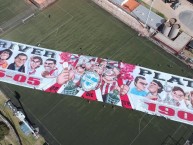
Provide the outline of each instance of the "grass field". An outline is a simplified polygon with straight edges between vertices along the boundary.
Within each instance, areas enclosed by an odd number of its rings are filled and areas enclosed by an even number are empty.
[[[24,2],[24,0],[0,0],[0,25],[14,17],[17,14],[23,13],[21,12],[24,11],[27,9],[28,9],[29,5],[28,7],[27,3]]]
[[[193,75],[191,70],[161,49],[144,38],[137,36],[137,33],[116,19],[89,0],[59,0],[54,4],[41,12],[37,13],[35,17],[11,31],[0,36],[2,39],[6,39],[34,45],[38,44],[42,47],[75,53],[95,56],[112,59],[117,61],[121,60],[128,63],[136,64],[140,64],[145,67],[179,75],[189,77]],[[178,141],[181,137],[187,138],[193,129],[191,126],[175,122],[158,117],[145,114],[140,112],[127,110],[116,106],[115,110],[109,105],[105,108],[102,107],[102,103],[96,102],[89,103],[84,100],[79,98],[45,93],[40,91],[36,91],[12,85],[1,83],[1,86],[8,92],[9,96],[17,102],[14,97],[16,91],[20,94],[22,103],[30,119],[35,123],[40,126],[40,130],[42,134],[51,144],[56,145],[62,144],[63,145],[121,145],[161,145],[166,138],[170,136]],[[4,13],[0,13],[0,17],[6,17]],[[171,143],[170,139],[167,143]],[[167,67],[171,65],[174,67]]]

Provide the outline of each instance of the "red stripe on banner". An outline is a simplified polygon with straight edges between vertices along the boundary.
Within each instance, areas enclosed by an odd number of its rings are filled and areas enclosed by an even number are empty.
[[[49,74],[52,75],[57,69],[58,68],[51,70]]]
[[[124,95],[120,95],[121,102],[123,107],[128,109],[132,109],[131,103],[128,95],[126,94]],[[118,81],[117,81],[119,86],[123,85],[123,83],[122,79],[118,79]]]
[[[57,83],[55,83],[55,84],[48,88],[49,89],[43,90],[46,92],[57,93],[57,92],[61,87],[63,85],[61,85]]]
[[[109,84],[110,83],[104,83],[105,85],[105,94],[108,94]]]
[[[129,98],[127,94],[120,96],[121,102],[123,107],[128,109],[132,109],[132,108]]]
[[[110,85],[109,89],[111,89],[107,92],[111,92],[115,87],[115,82],[114,82]]]
[[[82,98],[90,100],[95,100],[93,101],[97,100],[97,99],[96,95],[95,90],[91,90],[91,91],[84,92],[84,95],[83,93]]]

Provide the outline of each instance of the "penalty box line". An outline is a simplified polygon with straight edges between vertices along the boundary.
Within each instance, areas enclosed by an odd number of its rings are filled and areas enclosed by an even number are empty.
[[[48,33],[45,37],[40,40],[36,42],[36,44],[40,44],[44,42],[47,42],[43,40],[47,40],[45,39],[54,33],[57,32],[55,35],[56,37],[58,32],[58,30],[71,21],[72,21],[73,17],[74,18],[71,14],[67,13],[68,14],[70,15],[70,18],[59,26],[52,31]],[[44,13],[43,15],[46,17],[47,17]]]
[[[144,132],[145,129],[147,129],[145,128],[149,126],[152,121],[155,117],[156,116],[153,116],[146,125],[135,137],[129,145],[131,145],[136,141],[134,140],[138,140],[136,139],[142,134],[140,133]],[[143,117],[143,116],[142,115],[142,117]],[[141,120],[141,119],[140,118],[140,120]]]
[[[63,101],[65,97],[63,97],[60,101],[55,104],[45,115],[40,118],[40,120],[42,120],[48,116],[59,104]],[[52,93],[52,95],[53,95],[53,94]]]

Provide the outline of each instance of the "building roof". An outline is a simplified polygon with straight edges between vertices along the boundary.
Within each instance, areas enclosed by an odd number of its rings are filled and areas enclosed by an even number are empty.
[[[193,49],[193,40],[191,40],[188,46]]]
[[[125,0],[109,0],[116,4],[121,6],[122,4]]]
[[[136,0],[128,0],[125,2],[123,2],[122,7],[128,11],[129,12],[131,12],[132,11],[140,5]]]
[[[182,11],[179,15],[180,22],[184,24],[185,26],[189,28],[189,30],[193,30],[193,11],[189,10],[184,10],[186,11]]]
[[[25,123],[22,123],[20,126],[20,127],[22,131],[25,135],[29,135],[31,132],[31,131]]]
[[[17,111],[15,114],[17,118],[19,118],[22,122],[25,118],[25,116],[21,111]]]
[[[190,36],[187,34],[183,32],[174,40],[174,41],[169,39],[161,33],[157,33],[154,37],[155,38],[166,45],[171,48],[176,52],[178,52],[184,48],[189,42],[191,40],[191,36]]]
[[[39,4],[45,3],[47,1],[45,0],[32,0],[38,3]]]
[[[5,104],[7,106],[14,112],[12,113],[16,113],[17,111],[17,109],[11,101],[12,100],[8,100]]]
[[[145,24],[146,22],[147,20],[147,22],[147,26],[148,26],[156,30],[157,30],[158,27],[166,21],[165,19],[155,13],[151,11],[151,13],[150,10],[149,9],[141,5],[140,5],[134,9],[131,13],[131,14]],[[148,18],[148,13],[149,15],[149,18]],[[148,22],[147,19],[147,17],[148,19]],[[150,15],[149,13],[150,12]]]

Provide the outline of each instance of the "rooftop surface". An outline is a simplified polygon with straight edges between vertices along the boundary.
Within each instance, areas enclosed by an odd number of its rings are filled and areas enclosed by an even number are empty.
[[[134,9],[140,5],[136,0],[129,0],[125,2],[124,2],[122,6],[124,8],[128,11],[130,12],[134,10]]]
[[[186,26],[191,30],[193,30],[193,11],[187,10],[186,11],[182,11],[179,15],[179,20]]]
[[[184,48],[188,43],[191,39],[191,36],[187,35],[186,33],[182,32],[174,41],[169,39],[161,33],[157,33],[154,37],[162,42],[163,42],[168,46],[177,52],[178,52]]]
[[[176,18],[177,20],[176,24],[177,23],[179,23],[181,25],[181,29],[185,32],[193,37],[193,30],[191,26],[193,26],[193,21],[190,20],[193,19],[193,18],[189,17],[192,16],[193,10],[193,4],[185,0],[179,0],[181,4],[178,8],[174,10],[174,9],[171,8],[171,3],[165,3],[161,0],[154,0],[154,2],[152,6],[154,8],[163,14],[169,19],[172,18]],[[150,5],[151,5],[152,0],[142,0],[146,3]],[[187,11],[191,11],[191,14],[187,13]],[[185,18],[180,18],[183,16]]]
[[[120,5],[125,1],[123,0],[113,0],[111,1],[117,4]]]
[[[149,9],[148,9],[145,7],[141,5],[140,5],[134,9],[131,13],[134,17],[136,17],[145,24],[146,24],[154,29],[157,29],[161,24],[165,22],[165,19],[161,17],[155,13],[154,12],[150,12]]]

